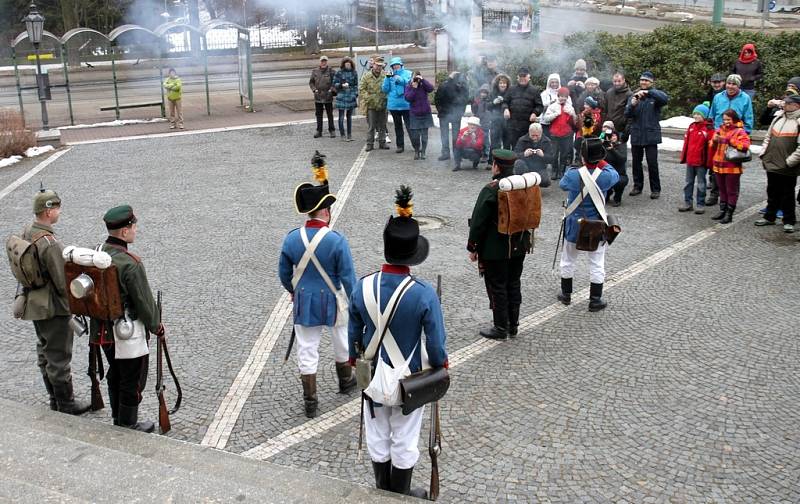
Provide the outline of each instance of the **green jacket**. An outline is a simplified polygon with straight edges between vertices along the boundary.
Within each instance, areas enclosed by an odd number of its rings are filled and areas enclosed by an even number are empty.
[[[167,98],[172,101],[177,101],[182,99],[182,80],[178,77],[169,77],[164,81],[163,87],[168,90]]]
[[[101,249],[112,256],[112,263],[117,269],[120,292],[123,305],[133,319],[141,321],[147,330],[153,333],[157,330],[160,322],[156,303],[148,281],[144,265],[139,257],[127,251],[126,245],[110,236]],[[101,321],[92,319],[90,325],[91,343],[98,344],[111,344],[113,340],[112,330],[114,321]],[[105,333],[101,336],[100,332],[101,324],[105,324]]]
[[[42,288],[27,291],[27,300],[22,319],[27,320],[43,320],[52,318],[56,316],[63,316],[70,315],[66,289],[65,262],[62,256],[63,245],[55,237],[52,227],[35,222],[23,231],[23,238],[30,241],[34,235],[45,233],[50,235],[37,240],[36,244],[41,269],[49,278],[48,282]]]
[[[380,72],[377,76],[370,70],[362,76],[359,86],[359,96],[361,99],[361,106],[366,110],[385,110],[387,101],[386,95],[381,90],[384,79],[384,74]]]
[[[503,176],[497,174],[492,182],[483,187],[475,204],[470,222],[470,228],[467,248],[468,252],[477,252],[480,260],[502,260],[522,256],[531,250],[531,235],[529,231],[512,235],[505,235],[498,232],[498,185],[497,180]]]
[[[800,110],[788,113],[781,110],[775,116],[762,143],[762,151],[760,155],[764,168],[768,171],[787,176],[795,176],[800,175],[800,142],[798,142],[798,134],[800,134]]]

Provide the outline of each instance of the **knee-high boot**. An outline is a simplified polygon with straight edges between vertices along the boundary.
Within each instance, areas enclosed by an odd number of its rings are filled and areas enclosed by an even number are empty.
[[[573,291],[573,278],[561,278],[561,292],[557,295],[557,299],[564,305],[571,305],[571,295]]]
[[[301,380],[303,387],[303,395],[305,411],[305,416],[308,418],[313,418],[317,416],[318,402],[316,386],[316,374],[309,374],[307,375],[301,375]]]
[[[390,490],[393,492],[420,498],[427,499],[427,492],[424,490],[419,488],[411,489],[411,484],[413,473],[413,467],[406,469],[402,469],[392,466],[391,473],[391,486]]]
[[[732,217],[736,207],[735,205],[727,205],[726,213],[720,221],[721,224],[727,224],[732,222]]]
[[[384,462],[372,462],[377,490],[378,489],[385,490],[390,490],[391,486],[391,460]]]

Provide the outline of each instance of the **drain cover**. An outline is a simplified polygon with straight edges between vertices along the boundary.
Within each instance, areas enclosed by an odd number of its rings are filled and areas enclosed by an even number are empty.
[[[444,218],[433,216],[413,216],[419,223],[420,230],[431,230],[438,229],[444,226],[445,222]]]

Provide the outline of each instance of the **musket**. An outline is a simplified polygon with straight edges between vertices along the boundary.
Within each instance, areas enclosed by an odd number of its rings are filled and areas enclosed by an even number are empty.
[[[437,500],[439,493],[439,477],[438,458],[441,453],[441,428],[439,414],[439,401],[432,402],[428,450],[431,461],[431,473],[429,495],[429,499],[433,501]],[[437,296],[441,303],[441,275],[437,275],[437,281],[436,290]]]
[[[157,372],[155,388],[159,404],[159,410],[158,419],[161,432],[163,435],[171,430],[171,425],[165,397],[165,386],[163,382],[163,367],[162,344],[162,337],[157,335]],[[162,317],[162,291],[157,291],[157,304],[159,315],[159,323],[161,323]]]
[[[98,346],[89,343],[89,360],[88,373],[91,383],[91,411],[97,411],[104,408],[104,404],[100,387],[100,382],[104,377],[104,371],[102,359]]]
[[[562,201],[562,206],[564,209],[564,214],[562,218],[559,234],[557,241],[552,265],[552,269],[555,269],[556,262],[558,255],[558,250],[561,245],[565,230],[566,212],[566,200]]]

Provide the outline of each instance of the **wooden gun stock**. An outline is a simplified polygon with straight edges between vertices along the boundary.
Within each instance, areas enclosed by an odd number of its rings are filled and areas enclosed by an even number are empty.
[[[171,429],[171,425],[169,416],[169,412],[167,408],[166,402],[162,389],[162,393],[158,395],[159,407],[159,426],[162,434],[168,433]]]
[[[99,348],[95,345],[89,344],[89,364],[88,373],[91,383],[91,411],[97,411],[104,408],[104,403],[100,389],[100,381],[98,378],[98,365],[102,367],[102,359],[99,353]],[[100,373],[102,379],[102,370]]]
[[[166,403],[165,394],[165,387],[163,383],[163,342],[162,337],[157,336],[157,366],[156,389],[159,405],[159,413],[158,418],[160,430],[162,434],[169,432],[171,428],[169,413]],[[162,314],[162,291],[157,291],[157,304],[159,315],[159,322],[161,322]]]
[[[431,412],[431,424],[429,436],[429,455],[431,459],[431,471],[429,495],[429,500],[436,501],[438,497],[440,488],[438,460],[438,457],[441,452],[441,431],[439,413],[439,401],[432,403]]]

